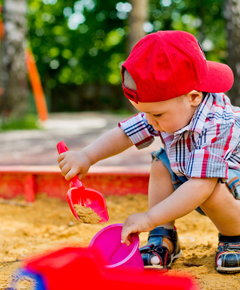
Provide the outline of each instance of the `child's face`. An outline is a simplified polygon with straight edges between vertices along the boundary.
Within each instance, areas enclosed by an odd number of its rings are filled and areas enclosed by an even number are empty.
[[[146,117],[149,124],[153,126],[155,130],[163,132],[173,133],[188,125],[193,116],[197,106],[200,102],[202,97],[202,93],[196,92],[198,94],[197,99],[191,95],[191,93],[172,99],[165,101],[150,103],[143,103],[139,102],[137,105],[134,101],[130,101],[135,108],[142,112],[146,113]]]
[[[166,132],[173,133],[181,129],[189,124],[197,107],[200,103],[202,99],[202,93],[194,90],[184,95],[165,101],[146,103],[140,102],[136,103],[130,100],[133,106],[140,111],[146,113],[146,117],[149,124],[153,126],[156,131]],[[136,84],[131,76],[125,68],[123,82],[125,87],[133,90],[137,90]]]

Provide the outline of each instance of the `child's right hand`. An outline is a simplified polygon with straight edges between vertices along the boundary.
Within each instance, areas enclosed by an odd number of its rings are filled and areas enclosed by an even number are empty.
[[[131,234],[136,233],[136,234],[140,234],[142,232],[148,232],[155,228],[155,225],[152,224],[147,211],[143,213],[136,213],[131,215],[127,218],[123,224],[121,235],[121,242],[126,244],[128,247],[132,242]]]
[[[91,165],[92,165],[88,157],[83,151],[77,152],[72,151],[68,151],[59,155],[58,160],[59,165],[62,175],[66,177],[64,178],[69,181],[70,180],[77,175],[78,175],[79,179],[81,180],[87,173]]]

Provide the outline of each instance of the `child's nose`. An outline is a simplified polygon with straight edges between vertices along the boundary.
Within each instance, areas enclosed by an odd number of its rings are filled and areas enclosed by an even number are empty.
[[[154,125],[156,122],[154,118],[154,117],[149,114],[146,114],[146,116],[147,120],[150,125]]]

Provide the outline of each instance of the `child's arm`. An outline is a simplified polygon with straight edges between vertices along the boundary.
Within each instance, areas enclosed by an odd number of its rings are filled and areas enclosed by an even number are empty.
[[[126,243],[126,245],[130,245],[131,241],[130,233],[139,233],[152,230],[157,226],[161,225],[179,218],[189,213],[195,209],[199,206],[210,196],[214,189],[217,183],[218,178],[206,178],[202,179],[198,178],[192,178],[186,182],[182,185],[167,198],[153,207],[148,211],[144,213],[139,213],[130,215],[126,220],[123,225],[121,239],[123,243]]]
[[[132,146],[133,144],[128,136],[124,132],[123,130],[117,127],[104,134],[82,150],[78,152],[69,151],[59,155],[58,160],[59,166],[66,180],[70,180],[77,175],[81,179],[86,175],[90,167],[97,162],[120,153]]]

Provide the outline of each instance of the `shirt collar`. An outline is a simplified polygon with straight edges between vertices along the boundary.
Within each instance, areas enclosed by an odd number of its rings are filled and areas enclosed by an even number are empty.
[[[203,127],[205,123],[207,116],[212,106],[213,102],[213,95],[210,93],[206,93],[203,97],[201,102],[197,108],[189,124],[188,125],[173,133],[161,132],[162,135],[164,139],[170,135],[172,135],[175,137],[179,136],[181,134],[186,131],[194,131],[199,133],[202,132]]]

